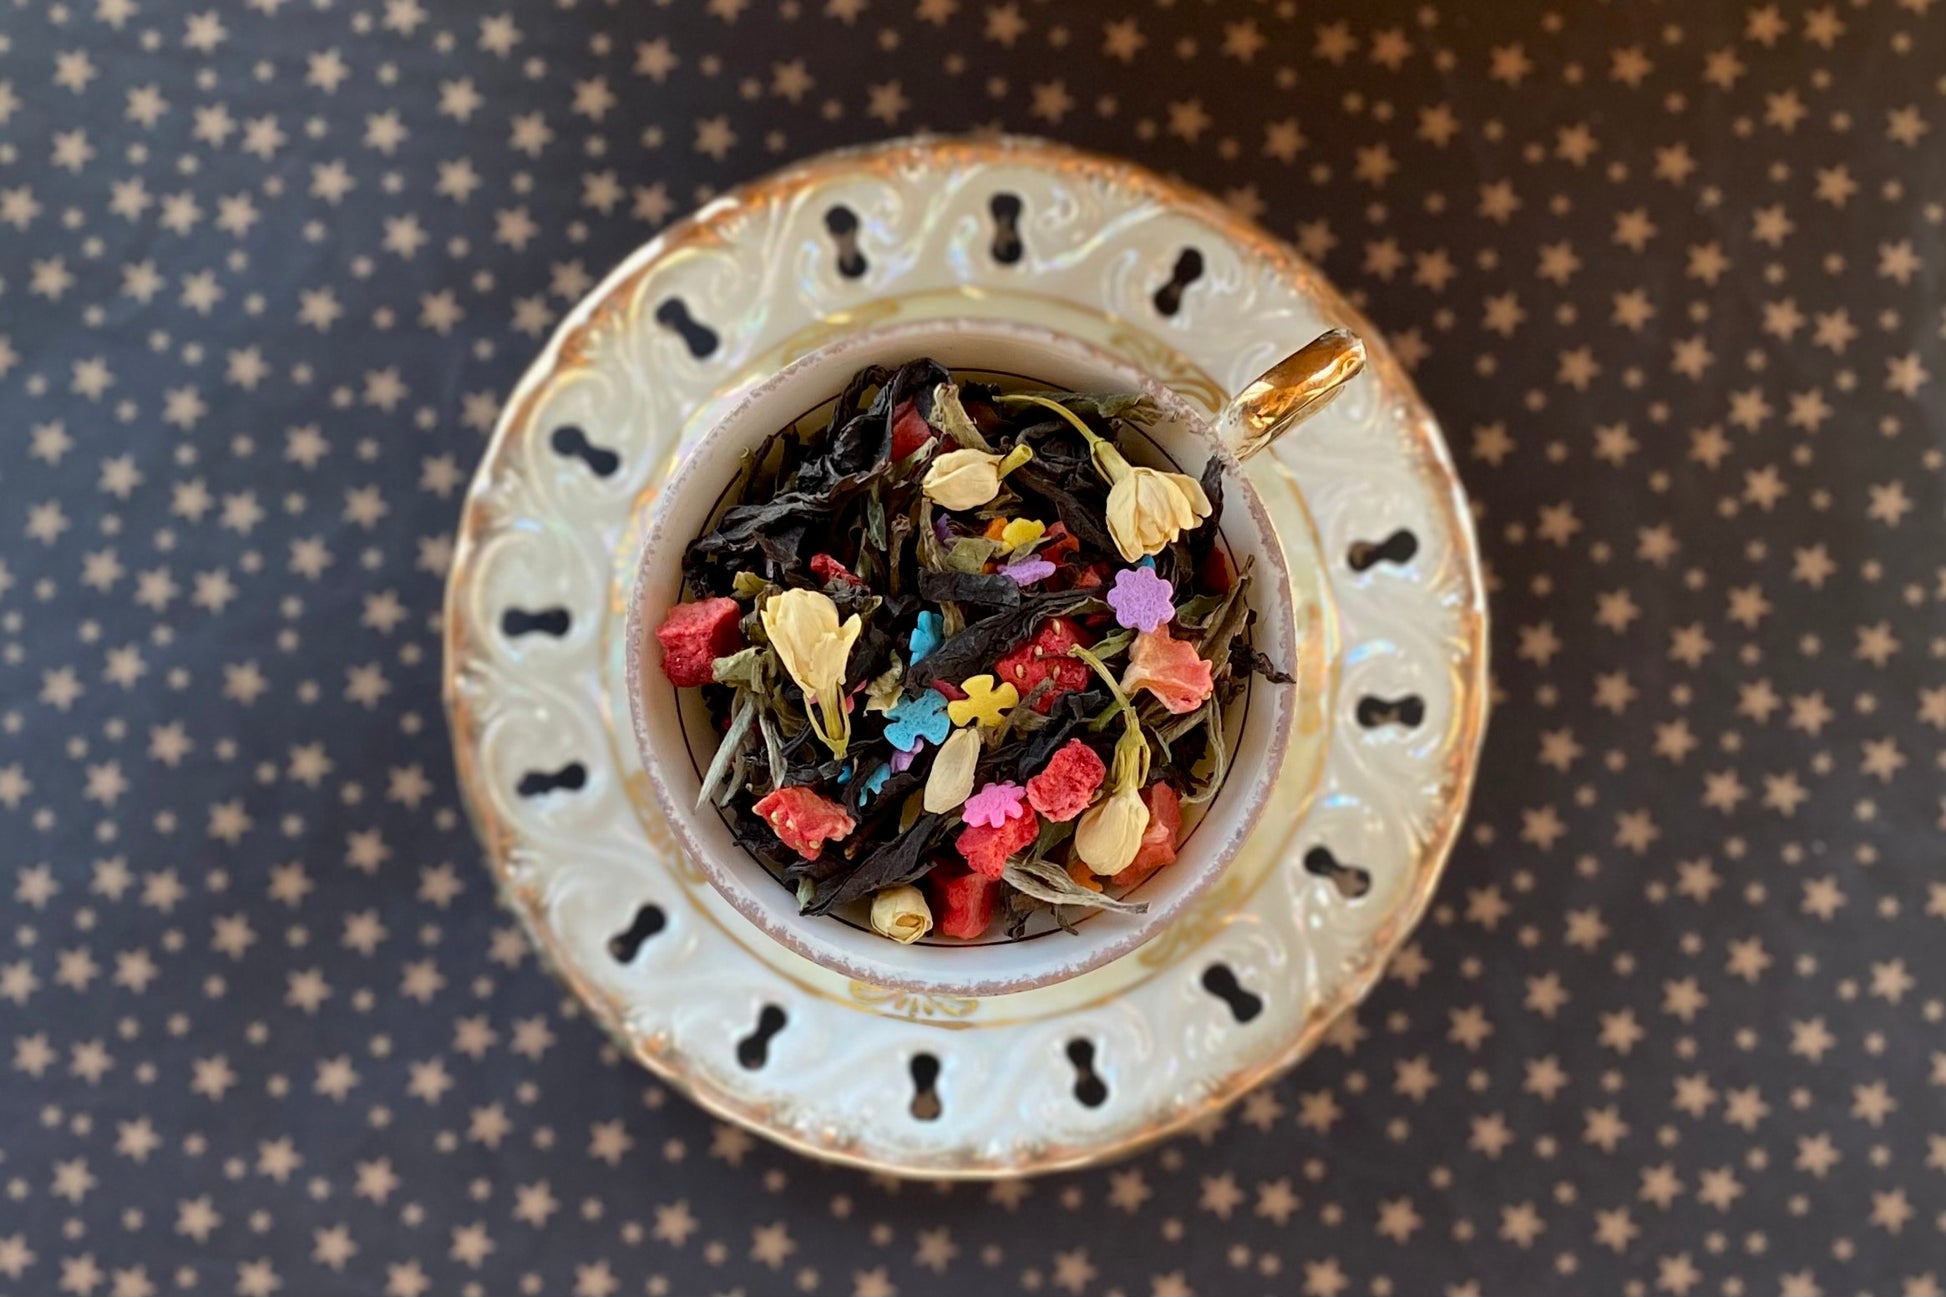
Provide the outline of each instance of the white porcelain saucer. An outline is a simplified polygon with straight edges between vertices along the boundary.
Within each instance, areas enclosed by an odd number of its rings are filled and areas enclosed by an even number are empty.
[[[573,311],[513,394],[467,499],[447,597],[445,689],[462,787],[503,894],[551,965],[628,1052],[710,1110],[806,1154],[895,1174],[974,1179],[1073,1167],[1123,1153],[1195,1120],[1305,1055],[1334,1016],[1362,996],[1423,911],[1459,825],[1477,760],[1485,709],[1485,610],[1471,526],[1438,428],[1375,331],[1294,252],[1207,197],[1126,164],[1027,139],[915,139],[820,157],[725,196],[638,250]],[[1123,355],[1206,409],[1321,329],[1345,324],[1366,338],[1371,362],[1342,398],[1249,466],[1280,527],[1326,666],[1284,768],[1294,790],[1318,785],[1310,812],[1261,830],[1197,907],[1131,955],[1057,986],[984,1000],[917,996],[849,981],[809,963],[749,925],[681,856],[645,788],[623,689],[622,617],[641,512],[685,444],[789,359],[866,323],[973,314],[1025,319]]]

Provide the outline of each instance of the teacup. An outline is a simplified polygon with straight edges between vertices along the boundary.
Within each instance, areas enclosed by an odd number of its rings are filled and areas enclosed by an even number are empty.
[[[1069,931],[1054,928],[1009,941],[996,930],[972,942],[940,937],[905,946],[874,933],[859,916],[802,916],[794,890],[738,845],[718,808],[696,801],[719,737],[698,690],[676,690],[662,674],[653,629],[682,595],[682,555],[724,504],[741,455],[793,421],[808,427],[860,368],[930,356],[953,370],[1079,392],[1145,392],[1161,416],[1122,443],[1130,461],[1198,476],[1213,455],[1225,465],[1220,540],[1236,568],[1251,568],[1252,646],[1288,670],[1299,647],[1287,548],[1239,463],[1331,397],[1363,364],[1358,340],[1335,330],[1297,352],[1240,392],[1212,421],[1161,382],[1116,356],[1073,337],[1012,320],[952,318],[892,324],[851,334],[794,361],[752,391],[684,454],[652,504],[627,614],[627,680],[635,736],[654,797],[681,847],[728,902],[765,934],[819,965],[874,986],[942,996],[1003,995],[1061,982],[1129,953],[1161,932],[1217,880],[1263,812],[1286,756],[1299,703],[1295,686],[1254,678],[1223,718],[1231,749],[1226,778],[1197,818],[1186,818],[1177,858],[1123,898],[1147,904],[1145,913],[1090,912]]]

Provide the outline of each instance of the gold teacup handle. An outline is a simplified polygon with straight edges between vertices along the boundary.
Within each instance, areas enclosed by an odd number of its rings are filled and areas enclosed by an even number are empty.
[[[1324,333],[1266,371],[1237,394],[1222,411],[1216,428],[1239,460],[1250,458],[1327,404],[1365,365],[1365,346],[1356,335],[1341,327]]]

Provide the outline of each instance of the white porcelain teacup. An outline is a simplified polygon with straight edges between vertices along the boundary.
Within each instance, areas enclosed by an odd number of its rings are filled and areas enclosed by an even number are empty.
[[[721,895],[764,933],[818,964],[871,985],[939,995],[1001,995],[1057,983],[1133,951],[1183,913],[1220,875],[1261,815],[1287,753],[1298,705],[1297,686],[1255,679],[1224,716],[1232,754],[1225,782],[1196,819],[1187,818],[1179,855],[1125,898],[1147,903],[1146,913],[1091,912],[1070,932],[1056,929],[1010,942],[995,928],[975,942],[934,937],[906,946],[876,934],[857,915],[802,916],[794,890],[739,846],[716,807],[695,804],[718,737],[698,690],[677,690],[664,677],[653,629],[682,595],[682,556],[690,541],[709,528],[744,452],[795,420],[808,427],[858,369],[929,356],[953,370],[1026,379],[1034,386],[1088,392],[1145,391],[1162,413],[1143,435],[1124,438],[1130,460],[1199,475],[1212,455],[1226,463],[1220,539],[1235,565],[1251,567],[1252,645],[1275,663],[1290,666],[1299,644],[1285,545],[1232,452],[1252,453],[1324,401],[1362,364],[1362,348],[1348,335],[1329,333],[1239,393],[1213,423],[1155,378],[1091,344],[1035,326],[991,318],[955,318],[892,324],[852,334],[792,362],[742,400],[683,457],[651,506],[627,620],[627,680],[636,739],[655,799],[682,847]]]

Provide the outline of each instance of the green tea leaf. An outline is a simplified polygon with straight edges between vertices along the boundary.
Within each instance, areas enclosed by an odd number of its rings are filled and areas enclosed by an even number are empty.
[[[749,735],[758,711],[756,694],[739,689],[728,729],[718,746],[715,754],[703,777],[694,806],[697,810],[708,802],[721,781],[741,752],[745,741]]]
[[[1129,902],[1116,899],[1075,882],[1063,869],[1044,861],[1028,861],[1006,864],[1001,879],[1023,894],[1059,906],[1077,906],[1133,914],[1146,913],[1147,902]]]
[[[717,683],[731,685],[743,690],[761,690],[766,660],[773,651],[765,646],[752,645],[730,655],[715,659],[712,664],[712,675]]]
[[[1139,426],[1149,426],[1160,416],[1160,409],[1146,394],[1138,392],[1096,394],[1061,391],[1024,391],[1016,395],[1038,397],[1054,401],[1079,414],[1102,419],[1122,419]]]
[[[962,537],[955,540],[946,557],[946,565],[956,571],[972,574],[983,573],[987,563],[1007,549],[1003,543],[982,537]]]
[[[890,654],[890,665],[868,685],[866,695],[866,708],[868,712],[882,713],[890,710],[901,698],[905,669],[899,654],[895,651]]]
[[[932,409],[928,419],[932,426],[955,441],[959,447],[992,452],[992,447],[963,407],[957,385],[950,383],[943,383],[934,388],[932,396]]]
[[[1206,751],[1211,766],[1208,775],[1182,798],[1185,803],[1198,804],[1210,800],[1221,787],[1226,777],[1229,763],[1228,736],[1223,732],[1220,705],[1213,695],[1202,706],[1206,731]]]

